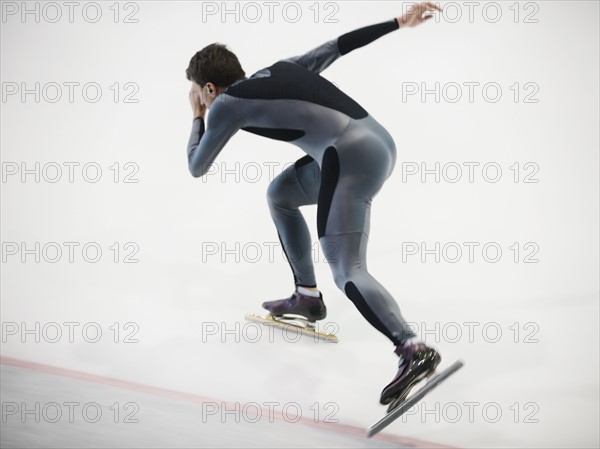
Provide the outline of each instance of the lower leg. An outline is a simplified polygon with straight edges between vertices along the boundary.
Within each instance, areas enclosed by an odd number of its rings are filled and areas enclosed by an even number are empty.
[[[305,205],[316,204],[318,195],[320,178],[319,174],[320,170],[318,164],[310,157],[306,156],[300,159],[274,179],[268,190],[268,201],[271,215],[276,226],[279,239],[293,273],[296,290],[289,298],[264,302],[262,306],[276,316],[291,314],[303,315],[310,321],[323,319],[326,315],[326,309],[320,293],[316,287],[316,282],[311,251],[312,239],[304,218],[298,207]]]
[[[388,338],[397,346],[401,346],[417,336],[403,318],[397,303],[392,296],[366,269],[366,248],[368,239],[365,233],[358,232],[335,235],[325,235],[320,240],[333,273],[336,284],[354,304],[367,321]]]
[[[278,237],[293,274],[295,286],[311,289],[317,288],[311,252],[312,240],[305,220],[298,207],[316,203],[316,195],[318,191],[318,184],[315,185],[315,175],[314,171],[319,169],[317,163],[309,158],[303,158],[294,165],[289,167],[273,180],[269,186],[267,193],[268,204],[272,218],[277,230]]]
[[[441,359],[439,353],[421,342],[402,316],[396,302],[386,289],[367,272],[365,260],[367,237],[365,233],[349,233],[335,236],[324,236],[321,240],[330,247],[336,248],[337,257],[329,257],[336,283],[370,323],[392,341],[396,347],[394,353],[399,356],[398,369],[395,377],[381,392],[380,403],[385,405],[405,398],[416,384],[433,373]]]

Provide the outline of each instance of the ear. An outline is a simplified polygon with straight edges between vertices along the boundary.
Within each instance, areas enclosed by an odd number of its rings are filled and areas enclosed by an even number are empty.
[[[217,90],[215,85],[213,83],[209,82],[207,82],[206,85],[208,89],[208,92],[212,94],[212,93],[216,93]]]

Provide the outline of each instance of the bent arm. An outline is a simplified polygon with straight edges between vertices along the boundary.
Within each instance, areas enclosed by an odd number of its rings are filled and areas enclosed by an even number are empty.
[[[349,53],[354,50],[367,45],[376,40],[384,35],[400,28],[397,18],[376,24],[363,27],[340,36],[314,48],[302,55],[292,57],[284,59],[281,61],[294,62],[316,73],[319,73],[328,67],[341,56]]]
[[[200,177],[207,173],[211,165],[225,145],[236,132],[240,129],[239,122],[237,117],[230,108],[219,101],[214,104],[209,113],[208,127],[206,127],[204,118],[200,117],[196,117],[193,122],[192,129],[187,147],[188,165],[191,174],[195,177]]]

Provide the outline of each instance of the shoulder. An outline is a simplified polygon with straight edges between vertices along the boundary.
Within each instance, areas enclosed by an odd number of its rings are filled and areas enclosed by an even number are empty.
[[[234,126],[240,122],[239,103],[239,99],[229,95],[225,92],[221,92],[215,99],[209,111],[208,118],[208,124],[213,126],[217,125],[221,126],[227,124]]]

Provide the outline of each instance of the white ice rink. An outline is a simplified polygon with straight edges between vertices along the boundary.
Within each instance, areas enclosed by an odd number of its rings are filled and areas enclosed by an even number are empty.
[[[1,242],[1,447],[507,447],[599,447],[599,394],[599,3],[594,1],[440,2],[446,13],[416,28],[399,30],[338,60],[322,74],[359,102],[392,133],[399,151],[395,172],[372,203],[368,269],[392,293],[418,334],[442,353],[442,368],[461,358],[466,366],[373,440],[364,438],[365,430],[386,412],[378,402],[380,391],[396,374],[394,346],[368,323],[335,285],[316,239],[316,206],[302,208],[313,233],[315,269],[329,312],[321,328],[337,333],[339,344],[318,342],[245,322],[244,313],[259,312],[262,301],[290,296],[293,280],[268,211],[265,193],[271,179],[303,154],[297,147],[239,131],[219,156],[212,172],[201,180],[189,176],[185,152],[192,121],[185,70],[192,55],[210,42],[224,42],[237,54],[248,76],[282,58],[299,54],[345,32],[402,15],[409,2],[78,2],[2,2],[0,42]]]

